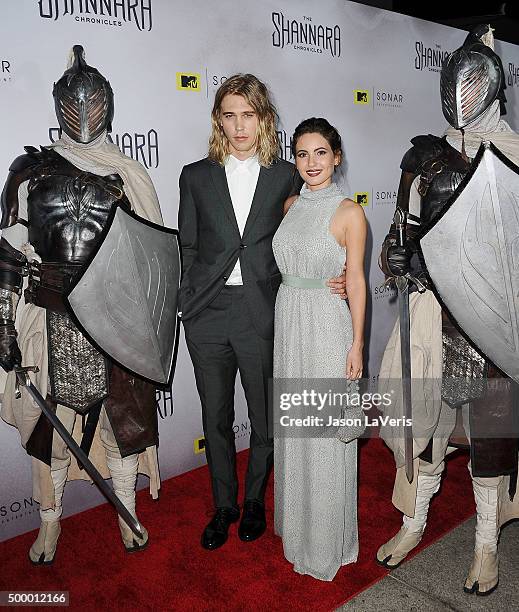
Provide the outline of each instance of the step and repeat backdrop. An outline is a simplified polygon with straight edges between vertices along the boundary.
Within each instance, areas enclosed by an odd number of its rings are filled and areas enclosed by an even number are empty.
[[[364,206],[370,229],[368,249],[369,297],[367,357],[370,377],[377,377],[382,352],[396,315],[395,292],[383,287],[383,276],[377,264],[380,245],[389,226],[396,202],[400,160],[413,136],[424,133],[441,134],[445,128],[439,97],[439,74],[443,58],[462,43],[466,32],[351,2],[327,0],[316,4],[313,0],[190,0],[3,0],[0,9],[0,172],[6,176],[11,161],[23,152],[24,145],[45,145],[60,137],[52,99],[52,85],[63,74],[71,46],[82,43],[88,61],[110,80],[116,98],[112,138],[124,153],[144,163],[156,187],[167,226],[177,227],[178,179],[183,164],[205,157],[210,126],[210,112],[217,87],[236,72],[252,72],[268,84],[279,112],[279,156],[290,161],[290,136],[303,118],[322,115],[338,128],[344,140],[345,158],[338,180],[347,194]],[[172,391],[158,395],[161,475],[164,479],[205,464],[200,409],[192,368],[182,336]],[[34,528],[39,521],[37,504],[32,500],[30,462],[20,445],[17,431],[0,421],[0,541]],[[507,78],[508,122],[519,129],[519,47],[497,42]],[[64,501],[65,515],[75,513],[104,501],[96,489],[83,481],[67,485]],[[248,447],[249,427],[241,386],[237,383],[235,433],[238,450]]]

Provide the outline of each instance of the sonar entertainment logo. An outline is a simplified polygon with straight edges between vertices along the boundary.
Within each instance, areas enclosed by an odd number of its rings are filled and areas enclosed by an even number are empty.
[[[23,518],[38,511],[39,507],[39,503],[35,501],[32,497],[25,497],[27,498],[10,500],[6,502],[0,501],[0,524],[4,524],[15,520]]]
[[[374,195],[374,206],[387,205],[392,205],[390,206],[396,205],[397,199],[397,191],[393,189],[389,190],[375,190]]]
[[[133,23],[138,30],[152,31],[152,0],[38,0],[40,18],[56,20],[64,16],[69,16],[74,18],[76,22],[113,26],[121,26],[125,23]]]
[[[388,283],[384,282],[380,284],[372,286],[371,294],[374,300],[386,300],[393,301],[397,295],[397,291],[395,287],[394,283]]]
[[[237,439],[250,436],[250,425],[249,421],[244,421],[240,423],[235,423],[233,426],[233,432],[236,440]],[[194,454],[200,454],[205,452],[206,448],[206,440],[204,436],[194,439],[193,446]]]
[[[341,51],[341,31],[339,25],[329,26],[322,25],[314,22],[312,17],[306,16],[302,16],[302,21],[286,18],[282,12],[272,12],[271,17],[274,28],[272,35],[272,43],[274,47],[282,48],[289,46],[296,50],[317,53],[329,53],[333,57],[340,57]]]

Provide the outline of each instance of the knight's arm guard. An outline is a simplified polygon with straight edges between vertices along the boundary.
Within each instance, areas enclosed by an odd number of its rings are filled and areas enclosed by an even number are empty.
[[[23,285],[23,279],[27,274],[27,260],[24,254],[14,247],[3,236],[0,240],[0,365],[9,372],[15,365],[21,364],[21,355],[17,343],[17,333],[15,327],[16,312]],[[18,218],[19,208],[18,192],[21,184],[30,179],[35,164],[31,152],[15,160],[11,166],[10,171],[1,196],[1,209],[2,215],[0,226],[4,231],[20,222],[26,225],[26,221]]]
[[[409,263],[413,255],[418,249],[418,244],[417,237],[420,227],[419,223],[420,219],[409,212],[409,201],[411,186],[417,175],[413,173],[404,170],[402,173],[399,186],[397,200],[397,207],[407,213],[408,220],[414,222],[406,224],[404,252],[399,255],[400,259],[409,258]],[[399,271],[392,265],[392,261],[397,245],[395,224],[393,222],[383,242],[381,252],[379,259],[379,266],[387,277],[393,277],[397,275]]]
[[[25,225],[28,223],[23,219],[19,218],[19,196],[18,196],[20,185],[31,178],[35,172],[35,168],[41,163],[39,158],[40,156],[38,150],[33,147],[25,147],[26,154],[20,156],[14,160],[9,169],[9,173],[0,197],[1,215],[0,229],[4,229],[12,226],[19,222]]]
[[[27,261],[25,255],[13,247],[2,237],[0,241],[0,364],[7,372],[15,366],[21,364],[21,354],[17,342],[17,333],[15,327],[16,312],[22,289],[23,278],[27,273],[26,265]]]
[[[411,213],[409,204],[413,182],[421,173],[424,162],[442,152],[442,139],[429,134],[417,136],[411,140],[413,146],[404,154],[400,166],[402,171],[399,184],[397,199],[397,207],[407,213],[406,238],[405,252],[396,252],[396,230],[393,223],[384,240],[379,260],[379,266],[387,277],[393,277],[399,272],[398,268],[404,260],[408,259],[407,266],[411,267],[410,261],[414,254],[419,252],[418,236],[420,229],[420,217]],[[420,269],[413,271],[415,276],[422,277],[423,273]],[[392,265],[392,258],[398,260],[398,265]]]

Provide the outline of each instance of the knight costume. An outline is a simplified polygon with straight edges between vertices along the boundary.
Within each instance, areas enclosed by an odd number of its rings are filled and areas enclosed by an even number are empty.
[[[79,331],[64,305],[63,296],[97,247],[113,206],[119,203],[154,223],[162,223],[158,200],[149,176],[139,163],[123,155],[107,138],[113,115],[113,94],[109,82],[94,68],[86,64],[83,48],[78,45],[74,47],[69,67],[54,86],[53,95],[63,138],[40,150],[30,147],[12,163],[1,198],[0,289],[0,363],[8,373],[2,405],[2,418],[19,430],[22,444],[32,458],[34,499],[40,503],[41,526],[39,534],[28,555],[34,564],[52,564],[60,531],[61,501],[66,479],[88,479],[66,446],[25,391],[16,389],[15,366],[38,366],[38,371],[30,374],[31,379],[61,421],[80,443],[103,476],[112,478],[115,493],[135,518],[135,486],[138,471],[150,476],[150,493],[157,498],[159,486],[157,454],[158,432],[154,386],[128,374],[98,352]],[[131,552],[147,546],[147,531],[138,539],[126,524],[118,519],[124,547]]]
[[[515,164],[519,166],[519,137],[500,116],[504,100],[504,75],[500,59],[493,50],[492,29],[486,25],[475,28],[467,37],[463,45],[448,57],[442,69],[440,86],[443,113],[450,125],[443,137],[423,135],[412,139],[413,147],[403,156],[397,206],[407,212],[406,243],[398,247],[394,226],[384,241],[380,262],[382,270],[389,278],[410,274],[428,287],[423,293],[413,292],[410,299],[411,366],[413,379],[445,380],[453,347],[457,349],[456,368],[462,362],[470,365],[472,374],[475,362],[488,380],[504,375],[481,356],[460,332],[436,298],[419,245],[419,239],[442,214],[447,203],[467,174],[482,141],[490,141]],[[490,594],[498,585],[498,561],[497,546],[500,528],[508,520],[519,517],[519,496],[517,490],[518,439],[470,435],[475,423],[491,414],[495,424],[512,432],[514,409],[511,392],[494,396],[490,403],[487,396],[458,398],[456,411],[445,400],[445,395],[428,398],[424,410],[413,412],[413,430],[415,420],[419,421],[420,436],[415,435],[413,456],[414,478],[410,484],[405,476],[402,438],[383,431],[383,437],[394,452],[397,466],[393,503],[403,514],[403,524],[399,532],[377,551],[377,561],[389,568],[396,568],[419,543],[426,525],[429,502],[439,488],[446,454],[454,449],[453,431],[466,430],[465,444],[470,447],[469,471],[472,478],[477,514],[474,558],[464,585],[465,593]],[[381,381],[397,380],[401,374],[399,323],[398,320],[385,350],[380,372]],[[456,433],[458,447],[463,445]]]

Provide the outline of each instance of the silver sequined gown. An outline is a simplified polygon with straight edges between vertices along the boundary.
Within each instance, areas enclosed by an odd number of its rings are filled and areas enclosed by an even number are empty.
[[[323,580],[332,580],[341,566],[356,561],[358,552],[357,513],[357,441],[346,444],[334,437],[305,439],[276,437],[274,449],[275,497],[275,532],[282,537],[285,556],[294,566],[294,571]],[[274,358],[274,378],[345,378],[347,353],[353,340],[351,316],[346,304],[328,289],[305,289],[289,287],[282,284],[277,295],[275,314]],[[327,279],[341,274],[346,252],[329,232],[330,221],[344,197],[333,182],[329,187],[314,191],[303,188],[299,197],[292,205],[273,238],[273,250],[280,273],[306,278]]]

